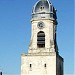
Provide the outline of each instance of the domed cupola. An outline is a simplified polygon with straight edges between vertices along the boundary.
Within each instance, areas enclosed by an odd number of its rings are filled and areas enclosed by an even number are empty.
[[[35,14],[42,13],[49,13],[50,12],[49,9],[49,1],[45,0],[40,0],[39,3],[38,1],[34,7],[33,12],[33,14],[37,13]]]
[[[50,0],[39,0],[34,6],[32,12],[32,20],[39,19],[49,19],[56,20],[57,18],[56,14],[56,10],[52,4],[52,3],[48,1]]]

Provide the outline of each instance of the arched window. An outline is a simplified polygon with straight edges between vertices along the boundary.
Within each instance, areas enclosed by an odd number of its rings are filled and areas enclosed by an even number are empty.
[[[45,33],[43,31],[39,31],[41,32],[38,32],[37,37],[37,46],[38,48],[42,48],[45,47]]]

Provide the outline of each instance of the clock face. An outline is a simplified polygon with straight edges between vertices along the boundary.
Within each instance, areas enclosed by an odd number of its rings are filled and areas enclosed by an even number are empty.
[[[39,30],[40,29],[44,28],[44,23],[43,22],[39,22],[38,25]]]

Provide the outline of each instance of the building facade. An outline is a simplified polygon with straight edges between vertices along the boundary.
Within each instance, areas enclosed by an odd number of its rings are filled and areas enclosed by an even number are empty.
[[[23,53],[21,56],[21,75],[63,75],[63,58],[59,55],[58,48],[56,40],[56,34],[57,26],[58,22],[57,24],[57,19],[56,10],[52,4],[49,0],[40,0],[33,6],[32,13],[32,17],[31,21],[32,29],[31,38],[28,52],[27,54]]]

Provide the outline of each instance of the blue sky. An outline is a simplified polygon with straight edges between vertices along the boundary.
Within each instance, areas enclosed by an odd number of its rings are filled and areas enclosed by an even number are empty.
[[[37,0],[0,0],[0,67],[3,72],[3,75],[20,75],[20,68],[21,58],[20,58],[22,53],[27,53],[28,47],[30,41],[31,33],[31,21],[30,23],[31,18],[31,14],[32,8],[36,1],[39,1]],[[51,0],[51,1],[57,10],[58,23],[57,28],[57,41],[59,49],[60,56],[61,55],[64,59],[64,72],[65,74],[63,75],[73,75],[74,73],[74,1],[72,0]]]

